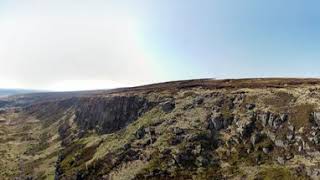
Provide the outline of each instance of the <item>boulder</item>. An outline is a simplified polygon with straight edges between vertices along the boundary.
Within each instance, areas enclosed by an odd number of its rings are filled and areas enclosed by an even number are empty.
[[[176,136],[172,137],[169,141],[169,144],[175,146],[173,145],[178,145],[179,144],[183,141],[183,137],[181,136]]]
[[[284,122],[288,120],[288,114],[284,113],[280,115],[280,118],[282,122]]]
[[[259,153],[255,158],[255,163],[258,165],[262,164],[261,163],[262,157]]]
[[[279,117],[278,116],[274,114],[270,114],[269,120],[268,121],[268,125],[269,127],[273,127],[274,125],[274,121],[280,121],[278,119]]]
[[[319,179],[320,175],[320,169],[314,168],[307,168],[306,171],[307,175],[312,179]]]
[[[239,124],[238,122],[238,128],[236,130],[240,135],[242,138],[245,137],[250,137],[253,131],[254,131],[254,127],[255,127],[254,121],[246,121],[246,122]]]
[[[252,148],[251,147],[246,150],[247,154],[250,154],[252,152]]]
[[[314,123],[318,126],[320,126],[320,112],[314,112],[310,115],[312,115],[312,119]]]
[[[283,141],[279,139],[277,140],[275,140],[274,144],[275,142],[275,146],[280,147],[285,147],[285,145],[284,141]]]
[[[261,138],[261,136],[258,132],[257,134],[252,135],[250,139],[250,140],[252,144],[253,145],[254,145],[260,142]]]
[[[189,110],[194,108],[194,104],[193,104],[189,103],[191,104],[186,104],[183,108],[183,110]]]
[[[271,150],[269,147],[265,147],[263,149],[262,147],[262,151],[266,154],[269,154]]]
[[[185,152],[182,152],[176,155],[174,155],[174,158],[179,165],[180,166],[184,167],[185,166],[189,166],[190,164],[191,163],[195,161],[196,160],[194,156],[190,154],[190,151],[189,153],[187,149]]]
[[[224,128],[227,123],[223,121],[225,121],[225,120],[222,115],[221,113],[213,113],[209,121],[209,129],[214,130],[220,130]]]
[[[196,158],[196,165],[199,167],[204,167],[208,166],[210,162],[209,159],[202,156],[200,156]]]
[[[204,100],[204,98],[202,97],[196,97],[193,104],[195,105],[199,105],[203,104]]]
[[[313,138],[313,140],[314,144],[319,145],[320,143],[320,134],[316,134]]]
[[[178,127],[175,127],[173,128],[173,132],[175,135],[179,135],[184,134],[185,131],[182,129]]]
[[[293,125],[289,125],[288,128],[290,131],[294,132],[295,131],[295,127]]]
[[[261,123],[264,127],[267,126],[268,121],[269,119],[270,113],[268,112],[260,114],[258,116],[258,121],[259,119]]]
[[[293,133],[289,133],[288,135],[287,133],[287,140],[292,141],[294,138],[294,134]]]
[[[124,145],[123,148],[125,150],[127,150],[131,148],[131,144],[128,143]]]
[[[286,160],[290,160],[294,158],[294,154],[293,153],[290,153],[286,154],[285,158]]]
[[[176,119],[171,119],[166,121],[165,120],[166,125],[172,125],[176,123],[177,122]]]
[[[200,145],[199,145],[195,146],[196,147],[192,150],[192,154],[197,155],[199,155],[202,151],[202,146]]]
[[[270,131],[266,131],[266,135],[273,141],[277,140],[276,139],[276,137],[275,133],[274,133]]]
[[[142,126],[142,128],[139,128],[136,132],[136,138],[138,139],[142,139],[145,135],[145,130]]]
[[[148,134],[150,135],[148,136],[155,137],[156,136],[156,132],[155,127],[148,127],[144,129],[146,130],[144,131]]]
[[[285,163],[285,158],[281,157],[278,157],[277,160],[278,163],[282,165],[286,164]]]
[[[278,129],[282,123],[280,118],[278,118],[274,120],[272,128],[274,129]]]
[[[288,116],[287,114],[282,114],[279,116],[276,115],[274,121],[273,122],[273,126],[271,126],[275,129],[279,128],[281,124],[283,124],[286,120],[287,122]]]
[[[170,113],[174,108],[175,110],[175,102],[171,101],[168,101],[161,104],[161,106],[162,110],[166,113]]]
[[[250,121],[256,121],[257,117],[256,113],[253,111],[249,111],[247,114]]]
[[[157,137],[152,137],[148,140],[150,140],[150,144],[152,144],[156,142],[157,141]]]
[[[255,108],[255,104],[247,104],[246,107],[246,109],[251,110]]]
[[[164,149],[161,153],[161,154],[166,155],[171,155],[171,151],[172,153],[171,149]]]

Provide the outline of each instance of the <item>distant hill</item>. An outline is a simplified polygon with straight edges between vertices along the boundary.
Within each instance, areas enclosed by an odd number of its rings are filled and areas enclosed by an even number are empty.
[[[0,89],[0,97],[11,96],[11,95],[24,94],[25,94],[31,93],[38,92],[33,90],[19,89]]]

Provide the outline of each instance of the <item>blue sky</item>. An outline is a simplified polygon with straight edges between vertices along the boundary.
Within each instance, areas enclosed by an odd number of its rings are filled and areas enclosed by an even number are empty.
[[[229,0],[141,0],[131,1],[127,0],[117,1],[113,0],[69,1],[55,0],[41,1],[34,0],[26,1],[12,0],[8,1],[0,0],[0,63],[4,65],[4,71],[0,72],[0,87],[10,86],[27,88],[69,90],[103,88],[138,85],[142,84],[182,79],[199,78],[236,78],[259,77],[319,77],[320,37],[320,2],[314,1],[290,0],[270,0],[266,1],[250,0],[233,1]]]
[[[151,5],[148,13],[143,14],[145,23],[145,46],[152,44],[153,51],[163,57],[165,66],[172,66],[176,71],[177,78],[190,77],[217,77],[221,78],[232,77],[289,76],[299,77],[304,76],[318,76],[319,54],[319,32],[320,21],[318,8],[320,4],[315,1],[278,1],[274,0],[268,1],[214,1],[166,1],[160,1],[163,3]]]

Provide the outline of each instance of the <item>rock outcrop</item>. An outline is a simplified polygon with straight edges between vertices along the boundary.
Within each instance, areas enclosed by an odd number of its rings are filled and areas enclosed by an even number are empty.
[[[82,98],[77,106],[75,116],[76,114],[75,121],[80,129],[85,130],[95,130],[101,134],[111,133],[121,129],[134,121],[144,113],[153,107],[155,103],[149,103],[146,99],[136,96],[129,97],[123,96],[121,97]]]
[[[0,177],[7,179],[22,179],[26,178],[41,179],[103,179],[247,179],[262,179],[266,177],[288,179],[320,179],[320,143],[320,93],[319,89],[320,81],[310,80],[300,81],[296,80],[262,79],[256,80],[212,80],[177,82],[126,89],[68,94],[51,94],[49,98],[42,94],[24,97],[18,101],[30,102],[9,110],[5,109],[0,112],[0,151],[3,155],[0,164]]]

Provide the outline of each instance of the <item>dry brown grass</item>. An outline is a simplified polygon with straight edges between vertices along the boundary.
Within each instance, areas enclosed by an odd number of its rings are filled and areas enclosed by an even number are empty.
[[[116,94],[121,93],[154,92],[158,92],[162,91],[175,92],[182,89],[189,89],[193,88],[200,87],[207,89],[234,89],[249,88],[253,89],[264,88],[288,88],[301,86],[306,85],[320,85],[320,79],[315,79],[309,78],[305,79],[291,78],[254,78],[250,79],[225,79],[221,80],[211,79],[197,79],[180,81],[176,81],[154,84],[141,86],[129,88],[123,88],[105,91],[100,91],[96,93],[103,94]]]
[[[314,105],[310,104],[300,104],[302,105],[297,105],[291,108],[290,111],[290,121],[294,126],[298,128],[303,127],[308,127],[310,124],[310,114],[314,111],[315,107]]]
[[[285,112],[289,110],[290,108],[291,103],[295,101],[296,99],[293,95],[283,91],[278,91],[268,96],[263,99],[263,103],[266,107],[267,106],[271,107],[274,111],[279,112]]]

